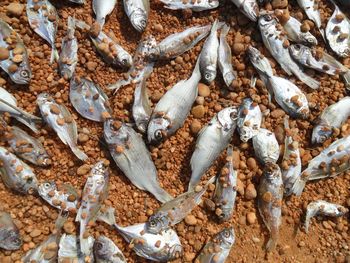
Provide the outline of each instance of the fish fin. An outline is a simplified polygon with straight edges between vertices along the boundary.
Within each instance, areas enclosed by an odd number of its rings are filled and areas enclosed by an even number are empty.
[[[273,251],[274,250],[275,250],[277,243],[278,239],[276,237],[272,236],[271,236],[266,245],[266,250],[269,252]]]
[[[299,196],[301,195],[306,184],[306,180],[301,178],[300,176],[295,182],[292,188],[292,191],[295,195]]]
[[[220,38],[226,38],[227,35],[230,29],[230,26],[225,23],[224,24],[221,29],[220,36]]]
[[[308,86],[313,89],[318,89],[320,87],[320,83],[316,80],[306,74],[300,69],[299,73],[293,72],[299,80],[300,80]]]
[[[102,31],[103,27],[105,23],[105,18],[96,18],[96,22],[99,24],[100,28],[99,27],[100,30],[98,31]]]
[[[169,193],[159,186],[156,190],[157,191],[153,191],[152,193],[156,198],[156,199],[162,203],[165,203],[172,200],[173,199],[174,199]]]
[[[62,229],[62,228],[64,224],[67,220],[69,215],[69,213],[62,212],[64,211],[62,209],[58,216],[55,223],[55,228],[58,230]]]
[[[116,222],[114,214],[115,210],[113,207],[108,207],[105,212],[103,212],[100,210],[98,214],[96,219],[99,221],[104,222],[109,225],[112,226],[112,225],[116,225]]]
[[[86,30],[90,30],[91,27],[86,23],[83,21],[79,20],[75,18],[73,18],[74,20],[75,26],[81,29]]]
[[[72,185],[68,184],[63,184],[63,188],[70,194],[76,197],[78,197],[78,193],[77,191]]]
[[[50,64],[51,64],[55,61],[58,61],[59,59],[59,54],[55,46],[53,44],[52,48],[50,60]]]
[[[75,147],[71,147],[72,152],[81,160],[84,161],[89,158],[88,157],[82,150],[80,150],[76,145]]]
[[[68,109],[65,105],[61,104],[60,103],[59,107],[64,118],[68,118],[73,120],[72,121],[69,125],[69,129],[70,135],[73,139],[74,142],[77,143],[77,139],[78,135],[77,131],[77,127],[76,123]]]

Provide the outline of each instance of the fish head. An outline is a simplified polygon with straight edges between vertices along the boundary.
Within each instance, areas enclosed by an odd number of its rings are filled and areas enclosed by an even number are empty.
[[[148,18],[146,13],[141,9],[136,9],[131,15],[130,20],[133,26],[137,31],[142,32],[144,31],[147,25],[147,20]]]
[[[203,78],[205,82],[205,83],[209,85],[212,81],[213,82],[216,77],[217,72],[216,67],[215,65],[215,67],[211,66],[209,66],[204,70],[204,74]]]
[[[281,171],[278,165],[272,162],[267,162],[265,165],[265,167],[263,173],[264,177],[270,182],[274,182],[280,179],[281,179]]]
[[[118,61],[117,64],[118,64],[122,67],[125,68],[129,68],[133,65],[133,61],[131,55],[129,53],[125,52],[119,52],[117,56]]]
[[[152,215],[146,223],[146,231],[152,234],[158,234],[160,233],[168,228],[170,223],[168,218],[167,215],[157,213],[157,214]]]
[[[250,139],[256,135],[257,131],[253,130],[253,128],[249,126],[244,126],[239,128],[240,133],[240,137],[241,141],[246,142]]]
[[[90,175],[96,175],[100,177],[101,178],[100,182],[104,184],[108,179],[109,177],[108,166],[108,162],[102,160],[96,163],[91,170]]]
[[[32,74],[31,71],[26,63],[22,63],[19,67],[15,73],[11,73],[10,76],[14,83],[19,84],[26,85],[30,83],[31,78]]]
[[[248,55],[251,62],[258,72],[260,74],[269,75],[273,75],[273,71],[270,64],[269,60],[265,57],[263,55],[259,50],[251,46],[249,46],[248,51]]]
[[[231,226],[230,228],[226,228],[223,230],[218,234],[218,239],[222,242],[220,242],[221,244],[220,245],[224,247],[230,247],[234,244],[235,240],[235,235],[234,230]]]
[[[296,59],[302,58],[303,57],[307,55],[307,52],[309,48],[303,45],[299,44],[294,44],[289,47],[289,51],[292,57]]]
[[[23,187],[22,191],[29,194],[33,194],[37,192],[38,190],[38,182],[34,174],[33,173],[29,173],[29,170],[28,172],[23,178],[23,183],[22,187]]]
[[[277,21],[275,16],[271,13],[262,12],[260,16],[259,17],[258,24],[259,22],[259,27],[263,30],[268,28],[277,24]]]
[[[238,109],[235,107],[227,107],[219,112],[217,116],[218,121],[224,130],[227,131],[231,129],[231,128],[235,126],[238,118]]]
[[[38,186],[38,192],[40,196],[48,196],[50,192],[57,190],[57,186],[56,186],[55,182],[51,181],[47,181],[43,183]]]
[[[304,37],[304,39],[307,45],[314,46],[316,46],[318,44],[317,40],[313,35],[309,33],[310,34],[306,34]]]
[[[14,229],[6,229],[5,231],[1,231],[0,234],[0,246],[6,250],[17,250],[21,247],[22,243],[22,241],[18,232]]]
[[[166,139],[169,127],[171,125],[171,121],[165,116],[155,116],[155,117],[151,119],[149,123],[147,132],[148,136],[148,142],[153,143],[159,143]]]
[[[326,140],[332,136],[333,132],[333,131],[332,127],[325,123],[321,122],[320,122],[315,126],[314,126],[312,134],[312,143],[315,144],[320,144],[326,141]]]
[[[127,134],[125,130],[124,128],[123,130],[123,123],[114,119],[107,119],[104,123],[104,136],[105,140],[109,145],[122,144],[127,138]]]
[[[215,8],[219,6],[219,1],[217,0],[212,0],[207,2],[207,6],[211,8],[211,9]]]
[[[104,236],[99,236],[95,241],[93,247],[93,251],[95,256],[99,259],[103,259],[107,260],[111,255],[113,253],[112,250],[110,240]]]
[[[37,103],[39,106],[44,104],[48,102],[52,102],[53,100],[53,99],[50,95],[50,94],[43,92],[45,93],[40,93],[37,98]]]

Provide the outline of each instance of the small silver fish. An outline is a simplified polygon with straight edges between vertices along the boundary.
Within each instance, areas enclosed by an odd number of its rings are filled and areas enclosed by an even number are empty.
[[[36,176],[32,170],[29,166],[7,150],[6,148],[0,147],[0,158],[1,164],[0,169],[0,173],[3,183],[10,189],[22,194],[32,194],[37,190],[38,186],[38,182]]]
[[[149,0],[123,0],[124,4],[124,8],[125,12],[129,18],[130,21],[133,26],[137,31],[142,32],[144,31],[147,25],[149,13],[150,11],[150,5]]]
[[[63,185],[59,191],[54,181],[48,181],[39,185],[38,190],[38,194],[48,203],[52,206],[60,210],[70,212],[75,212],[77,211],[78,195],[75,189],[71,186],[67,185]]]
[[[308,233],[309,226],[311,218],[317,215],[323,216],[334,217],[340,217],[346,214],[349,210],[343,206],[337,204],[331,203],[321,200],[316,200],[318,201],[310,202],[308,205],[306,210],[305,226],[304,224],[306,233]]]
[[[226,163],[216,181],[216,186],[213,199],[217,209],[219,208],[220,214],[217,210],[216,213],[221,221],[225,221],[230,220],[232,216],[234,211],[235,201],[237,193],[237,171],[233,168],[232,157],[233,151],[233,147],[230,145],[227,149]]]
[[[47,0],[27,0],[26,10],[29,24],[34,31],[36,33],[45,40],[51,45],[52,51],[50,61],[52,64],[54,60],[58,60],[58,54],[57,50],[55,46],[55,41],[57,30],[59,17],[55,7]]]
[[[270,251],[274,250],[277,244],[279,236],[279,228],[281,224],[282,211],[282,207],[283,191],[284,193],[281,171],[278,165],[273,163],[266,163],[263,174],[260,179],[260,183],[258,189],[258,208],[261,216],[264,222],[270,233],[270,238],[266,246],[266,250]]]
[[[1,249],[14,251],[12,250],[18,250],[22,245],[22,240],[19,231],[17,227],[14,223],[9,213],[2,211],[0,211],[0,247]]]
[[[326,36],[330,47],[338,56],[342,57],[346,57],[350,56],[350,20],[346,16],[339,8],[335,3],[335,2],[331,0],[335,7],[335,10],[328,22],[325,30]]]
[[[325,38],[324,34],[324,30],[322,27],[320,10],[318,5],[318,1],[316,0],[297,0],[297,1],[299,5],[304,11],[309,19],[314,22],[314,23],[319,30],[323,38],[324,40]]]
[[[78,210],[75,221],[80,223],[79,237],[81,252],[86,256],[91,253],[90,240],[84,237],[84,235],[89,222],[95,220],[103,202],[107,197],[108,193],[109,173],[108,168],[104,161],[100,161],[95,164],[91,170],[89,175],[86,181],[82,195],[81,204]]]
[[[195,263],[222,263],[226,262],[226,260],[229,254],[231,249],[235,242],[235,234],[234,230],[231,226],[230,228],[226,228],[221,231],[212,238],[204,247],[199,255],[195,260]]]
[[[308,164],[307,168],[303,171],[301,175],[298,179],[294,184],[292,189],[293,193],[299,196],[302,192],[304,188],[307,181],[316,180],[330,177],[334,177],[350,168],[349,156],[350,152],[350,136],[345,137],[335,141],[325,149],[321,151],[319,155],[313,158]]]
[[[264,44],[271,54],[276,60],[280,65],[285,72],[289,75],[293,74],[308,86],[313,89],[319,89],[319,82],[304,73],[302,68],[294,61],[289,53],[288,47],[289,43],[286,37],[279,28],[283,27],[278,23],[276,16],[270,14],[266,14],[259,17],[259,26]]]
[[[104,137],[108,145],[111,154],[118,167],[122,170],[126,177],[138,188],[149,192],[154,195],[156,199],[163,203],[173,199],[160,185],[158,181],[156,168],[152,160],[149,152],[141,136],[131,127],[124,123],[119,122],[109,118],[104,124]]]
[[[71,79],[75,71],[76,65],[78,61],[78,41],[76,37],[75,36],[75,20],[70,15],[68,18],[68,28],[66,36],[62,39],[61,50],[61,51],[58,62],[60,74],[61,76],[66,78],[67,79]]]
[[[9,76],[14,83],[22,85],[29,85],[32,75],[32,73],[28,57],[27,49],[19,35],[14,31],[12,27],[4,21],[0,19],[0,47],[8,49],[8,58],[6,59],[0,60],[0,66]],[[14,72],[12,71],[15,67],[16,71]],[[16,63],[12,60],[16,59]],[[11,66],[11,72],[10,70]]]
[[[293,140],[292,133],[289,127],[289,121],[287,116],[284,121],[285,131],[286,132],[285,139],[285,143],[284,154],[281,167],[282,175],[283,182],[285,191],[285,195],[288,196],[292,194],[291,190],[295,182],[301,174],[302,165],[300,156],[299,145],[297,141]]]
[[[240,135],[240,139],[244,142],[246,142],[255,136],[258,132],[260,128],[262,121],[262,113],[258,104],[254,102],[249,98],[245,98],[239,108],[238,114],[237,125],[238,130]]]
[[[77,263],[94,262],[93,252],[94,238],[90,236],[86,239],[88,241],[86,241],[89,253],[88,255],[85,255],[79,252],[79,242],[77,236],[73,235],[71,235],[63,234],[60,239],[59,242],[59,247],[58,251],[57,256],[58,257],[55,262],[62,263]]]
[[[101,235],[95,241],[93,247],[94,254],[95,260],[96,263],[127,263],[126,259],[121,251],[115,244],[112,240],[105,236]]]
[[[91,81],[85,78],[78,78],[76,77],[71,80],[70,85],[70,91],[69,95],[70,97],[70,101],[78,113],[85,118],[94,121],[99,122],[103,122],[107,119],[110,118],[113,112],[110,106],[110,104],[107,96],[104,92],[98,85]]]
[[[340,129],[341,127],[347,120],[350,115],[350,97],[347,96],[343,98],[336,103],[329,106],[323,111],[316,121],[316,123],[313,129],[312,136],[312,143],[316,144],[317,143],[322,143],[331,137],[333,133],[335,128]]]
[[[18,121],[22,123],[36,133],[38,133],[39,132],[36,126],[36,123],[41,122],[41,118],[40,118],[29,113],[25,111],[17,106],[17,100],[11,93],[7,92],[4,88],[0,87],[0,113],[9,113],[11,117],[15,118]]]
[[[193,190],[207,170],[217,158],[220,154],[228,145],[230,141],[235,130],[236,126],[238,111],[237,107],[232,106],[225,108],[212,118],[211,120],[200,132],[196,142],[196,146],[191,158],[191,168],[192,172],[191,177],[189,184],[189,191]]]
[[[257,134],[253,137],[252,141],[255,154],[258,159],[261,163],[265,165],[269,162],[274,163],[276,163],[279,157],[280,152],[279,145],[276,138],[274,133],[266,129],[262,128],[260,128]]]
[[[239,9],[242,13],[252,21],[256,22],[259,15],[259,8],[258,4],[256,0],[231,0]]]
[[[198,12],[202,11],[209,10],[216,8],[220,5],[218,0],[207,0],[193,1],[173,0],[160,0],[164,5],[165,3],[165,8],[172,9],[170,10],[190,9],[193,11]]]
[[[182,80],[177,83],[169,90],[164,94],[155,107],[148,125],[147,133],[148,143],[160,143],[174,134],[184,123],[198,95],[198,84],[201,78],[200,67],[199,60],[197,63],[190,78],[186,80]]]
[[[237,77],[237,72],[233,70],[232,63],[231,59],[232,59],[231,49],[228,43],[226,38],[230,28],[226,23],[221,30],[220,37],[220,42],[218,50],[218,65],[221,72],[223,76],[223,78],[227,87],[230,87],[232,83]]]
[[[104,26],[106,17],[111,14],[117,2],[116,0],[93,0],[92,3],[92,7],[94,12],[96,16],[96,20],[99,24],[100,26],[101,31],[103,27]]]

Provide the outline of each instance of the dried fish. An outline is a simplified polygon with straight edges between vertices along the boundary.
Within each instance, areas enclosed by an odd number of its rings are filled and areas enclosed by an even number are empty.
[[[150,5],[149,0],[123,0],[124,4],[124,9],[130,21],[133,26],[137,31],[142,32],[144,31],[147,25],[149,13],[150,11]]]

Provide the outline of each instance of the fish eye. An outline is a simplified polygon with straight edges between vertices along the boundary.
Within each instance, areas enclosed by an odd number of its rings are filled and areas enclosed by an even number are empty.
[[[227,238],[231,237],[230,236],[230,232],[227,230],[224,231],[224,236]]]
[[[23,78],[28,78],[29,76],[29,72],[27,70],[24,70],[20,71],[20,76]]]
[[[206,80],[210,79],[211,75],[208,73],[205,74],[205,79],[208,79]]]
[[[100,250],[103,248],[103,244],[100,242],[96,242],[96,247],[99,251]]]
[[[237,113],[235,112],[231,112],[230,114],[230,118],[234,120],[235,119],[237,118]]]
[[[163,137],[162,130],[158,129],[159,130],[156,130],[154,134],[156,139],[159,140],[161,140]]]
[[[152,227],[155,227],[156,225],[156,224],[155,220],[150,220],[149,224],[151,228]]]
[[[141,24],[142,27],[145,27],[146,25],[146,21],[145,20],[141,20],[140,24]]]
[[[296,50],[300,50],[301,48],[302,47],[298,44],[294,45],[294,46]]]
[[[22,242],[21,239],[16,237],[13,241],[13,244],[16,245],[21,245]]]
[[[128,61],[125,57],[123,60],[122,58],[122,63],[124,66],[128,64]]]
[[[49,183],[44,183],[44,187],[46,188],[50,188],[51,184]]]
[[[274,19],[273,18],[271,15],[265,15],[264,17],[266,21],[270,21]]]

